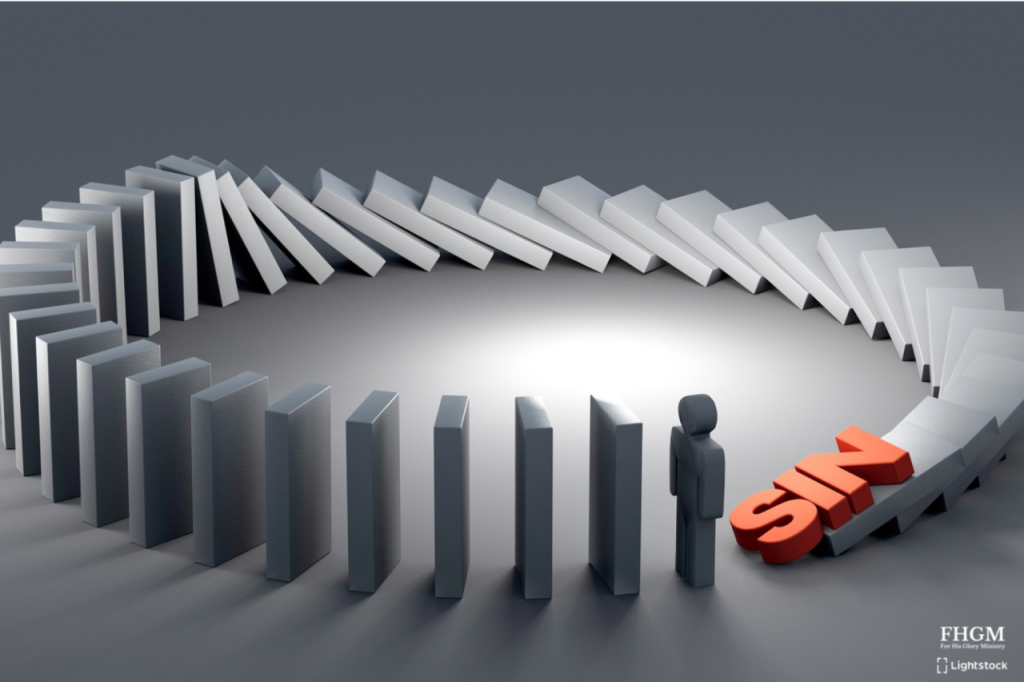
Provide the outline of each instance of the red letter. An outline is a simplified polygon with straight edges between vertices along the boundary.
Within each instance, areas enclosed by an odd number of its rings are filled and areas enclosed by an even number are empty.
[[[900,483],[913,474],[913,466],[908,452],[856,427],[852,426],[835,438],[841,452],[835,453],[810,455],[796,465],[797,471],[826,485],[845,495],[851,504],[853,513],[860,513],[874,502],[869,485],[895,484]]]
[[[760,551],[763,560],[768,563],[779,564],[790,562],[804,555],[816,546],[823,536],[823,531],[817,508],[810,502],[800,499],[789,499],[789,494],[782,490],[764,490],[749,497],[735,508],[729,518],[738,544],[745,549]]]
[[[813,479],[792,470],[788,470],[773,481],[774,487],[787,492],[796,497],[802,498],[814,504],[819,509],[822,522],[832,529],[838,528],[852,519],[853,514],[849,502],[843,495]]]

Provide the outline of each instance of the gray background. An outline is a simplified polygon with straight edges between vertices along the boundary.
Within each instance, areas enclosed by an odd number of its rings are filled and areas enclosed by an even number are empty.
[[[38,480],[18,477],[11,453],[0,455],[0,657],[4,679],[608,679],[931,679],[937,656],[1024,665],[1020,442],[984,488],[969,493],[947,514],[923,519],[903,537],[865,541],[839,559],[808,557],[785,567],[770,567],[736,546],[725,519],[719,525],[717,586],[691,591],[672,572],[674,501],[667,493],[667,445],[679,396],[711,392],[722,415],[716,436],[728,453],[726,511],[808,453],[833,449],[832,437],[851,422],[882,435],[926,394],[912,363],[898,363],[890,342],[870,342],[858,326],[840,327],[821,309],[799,312],[774,291],[753,297],[728,280],[704,290],[666,268],[642,277],[617,261],[601,276],[558,258],[542,273],[500,257],[483,273],[444,258],[430,275],[396,261],[371,280],[345,265],[322,287],[294,280],[273,298],[244,290],[240,303],[182,324],[166,320],[159,336],[166,363],[195,354],[213,363],[215,381],[249,369],[270,374],[272,400],[307,379],[333,384],[335,551],[290,586],[266,581],[262,546],[214,570],[192,563],[191,536],[145,551],[127,541],[127,521],[97,530],[80,523],[78,501],[52,505],[40,496]],[[47,200],[74,200],[86,181],[122,183],[123,169],[174,154],[230,159],[253,174],[265,163],[303,187],[320,166],[361,187],[378,168],[424,191],[434,174],[483,195],[496,177],[530,190],[579,173],[613,194],[644,183],[669,198],[705,188],[735,208],[768,199],[790,218],[816,212],[836,230],[886,225],[901,246],[931,245],[944,265],[974,265],[981,285],[1005,287],[1008,306],[1019,310],[1024,290],[1022,48],[1021,6],[588,6],[274,6],[36,6],[0,5],[0,229],[6,239]],[[375,596],[346,592],[343,422],[370,389],[402,392],[403,562]],[[587,395],[600,390],[619,394],[645,423],[642,595],[612,598],[586,566]],[[513,397],[543,395],[555,427],[555,597],[548,603],[524,603],[512,578]],[[430,426],[442,392],[472,396],[472,568],[465,598],[459,604],[433,600]],[[941,625],[1005,626],[1005,653],[960,655],[939,651]]]

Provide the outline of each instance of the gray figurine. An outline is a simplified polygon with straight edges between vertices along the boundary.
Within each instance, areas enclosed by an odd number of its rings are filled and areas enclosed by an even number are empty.
[[[709,396],[701,394],[684,397],[679,404],[678,411],[682,426],[673,428],[671,436],[670,469],[670,491],[677,499],[676,570],[691,586],[700,587],[714,584],[716,520],[724,515],[725,458],[723,449],[709,436],[717,424],[717,409],[714,402]]]

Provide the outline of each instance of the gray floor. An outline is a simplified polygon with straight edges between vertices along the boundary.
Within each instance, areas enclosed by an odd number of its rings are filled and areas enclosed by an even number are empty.
[[[932,679],[936,657],[1024,664],[1019,633],[1024,622],[1021,441],[982,489],[968,492],[947,515],[923,517],[904,537],[868,540],[838,559],[811,557],[776,568],[737,548],[725,520],[719,525],[717,586],[695,592],[673,573],[674,500],[668,493],[668,440],[679,396],[708,391],[720,405],[718,439],[727,456],[726,511],[807,454],[833,449],[833,437],[851,423],[883,434],[929,392],[912,362],[898,362],[890,341],[871,342],[858,326],[841,327],[822,309],[800,312],[774,291],[752,296],[728,280],[704,290],[667,268],[642,276],[616,261],[603,276],[558,258],[544,273],[500,257],[483,273],[445,257],[430,274],[396,261],[371,280],[346,265],[322,287],[294,280],[272,297],[243,290],[240,302],[184,323],[165,319],[159,336],[165,364],[194,355],[212,362],[215,382],[249,369],[270,375],[271,402],[308,379],[333,385],[335,551],[290,586],[266,581],[262,546],[213,570],[193,563],[191,536],[145,551],[129,543],[126,521],[98,530],[79,521],[79,502],[48,503],[36,478],[19,477],[11,453],[0,455],[0,675],[11,680],[272,679],[420,680]],[[707,188],[733,208],[769,199],[790,218],[816,212],[835,229],[887,225],[900,246],[932,245],[942,265],[975,265],[980,286],[1004,286],[1009,309],[1023,305],[1022,95],[1011,84],[1022,60],[1019,7],[551,7],[7,6],[0,7],[0,72],[6,89],[0,182],[2,236],[50,200],[73,200],[85,182],[121,182],[123,169],[174,154],[231,159],[254,175],[265,162],[302,187],[320,165],[359,186],[378,168],[424,191],[433,173],[482,195],[497,176],[529,190],[580,173],[614,195],[643,182],[667,197]],[[374,388],[402,393],[403,561],[375,596],[352,595],[346,589],[343,423]],[[616,392],[645,423],[642,592],[635,598],[612,598],[586,565],[588,394]],[[513,585],[513,397],[543,395],[555,429],[554,598],[548,603],[525,603]],[[471,494],[473,561],[464,600],[450,603],[432,598],[431,424],[443,393],[471,395]],[[939,649],[940,625],[1005,626],[1007,651],[965,655]]]

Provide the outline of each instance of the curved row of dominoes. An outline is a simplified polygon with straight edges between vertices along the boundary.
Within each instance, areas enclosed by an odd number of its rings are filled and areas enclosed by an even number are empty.
[[[161,367],[159,346],[145,339],[126,344],[126,335],[151,336],[159,331],[160,316],[186,320],[197,315],[199,298],[224,307],[239,300],[236,276],[271,295],[287,283],[269,242],[293,262],[299,274],[322,284],[334,271],[299,225],[372,277],[386,264],[379,245],[429,272],[444,251],[477,268],[485,269],[496,250],[542,271],[555,253],[601,273],[613,255],[643,273],[668,264],[705,287],[728,275],[753,295],[773,287],[801,309],[820,304],[843,325],[859,321],[872,339],[891,338],[901,360],[914,359],[933,391],[883,439],[910,452],[916,473],[899,485],[879,486],[872,504],[840,528],[825,528],[824,548],[835,556],[882,527],[901,533],[927,509],[946,511],[969,486],[984,482],[1024,423],[1024,313],[1004,310],[1002,290],[979,288],[971,267],[941,267],[930,248],[899,248],[884,228],[832,231],[817,215],[789,220],[768,202],[733,210],[705,190],[667,201],[644,185],[612,197],[579,176],[545,187],[538,197],[498,180],[483,199],[435,177],[426,196],[377,171],[366,194],[321,169],[308,196],[267,167],[252,179],[234,165],[173,157],[126,171],[124,186],[89,183],[80,189],[79,203],[51,202],[42,208],[42,220],[25,220],[16,226],[16,241],[0,243],[0,359],[3,438],[25,476],[41,474],[43,494],[54,502],[81,496],[84,521],[100,526],[129,516],[131,540],[146,547],[195,531],[195,560],[213,566],[267,541],[269,578],[291,580],[330,551],[330,387],[309,383],[268,407],[267,377],[248,372],[211,387],[210,364],[195,358]],[[374,592],[400,557],[397,419],[398,395],[374,391],[347,422],[350,587]],[[468,398],[445,397],[435,429],[435,467],[439,596],[461,596],[468,564],[467,443]],[[532,548],[550,546],[550,474],[537,483],[520,450],[530,451],[530,429],[550,429],[539,400],[517,403],[517,566]],[[631,415],[623,406],[607,406],[606,414]]]

